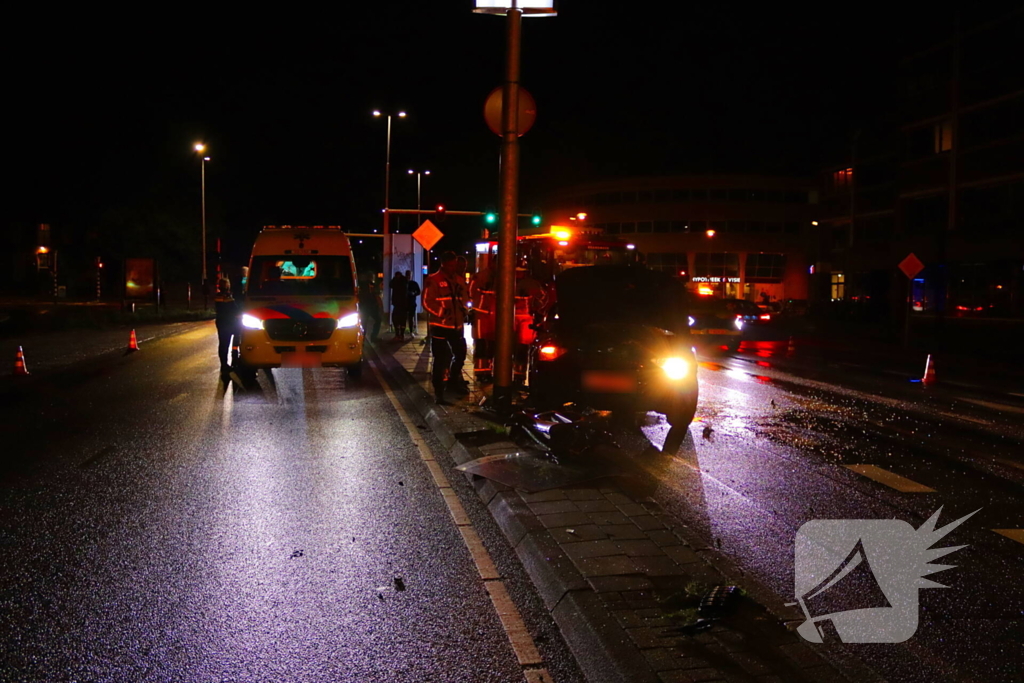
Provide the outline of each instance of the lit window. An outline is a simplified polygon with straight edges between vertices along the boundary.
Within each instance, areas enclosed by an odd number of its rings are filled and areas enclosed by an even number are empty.
[[[844,274],[833,272],[831,275],[831,299],[834,301],[839,301],[845,299],[845,283]]]
[[[837,189],[848,187],[852,184],[853,168],[847,168],[833,172],[833,186]]]
[[[952,146],[952,120],[945,120],[933,126],[934,144],[934,152],[939,153],[951,150]]]

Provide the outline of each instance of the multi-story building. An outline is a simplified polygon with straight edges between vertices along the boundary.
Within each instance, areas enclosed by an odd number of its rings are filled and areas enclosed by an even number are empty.
[[[546,222],[595,228],[631,241],[653,269],[670,271],[689,280],[695,290],[720,296],[762,300],[806,299],[809,265],[807,243],[812,220],[817,216],[817,189],[813,179],[754,176],[690,176],[628,178],[580,185],[558,191],[548,198],[544,212]]]
[[[920,314],[1024,316],[1024,70],[1019,67],[1024,10],[1018,9],[1007,15],[989,21],[950,20],[948,38],[907,58],[901,64],[896,106],[879,105],[880,114],[873,128],[855,136],[841,161],[825,170],[815,264],[819,273],[812,287],[815,297],[858,304],[900,318],[907,303]],[[926,267],[910,281],[896,266],[913,253]]]

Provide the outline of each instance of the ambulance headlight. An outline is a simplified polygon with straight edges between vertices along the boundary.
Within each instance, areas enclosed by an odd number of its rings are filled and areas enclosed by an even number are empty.
[[[259,330],[260,329],[264,329],[264,321],[250,314],[243,314],[241,320],[242,325],[246,328]]]
[[[352,313],[341,317],[338,321],[338,328],[349,328],[356,327],[359,323],[359,318],[358,313]]]

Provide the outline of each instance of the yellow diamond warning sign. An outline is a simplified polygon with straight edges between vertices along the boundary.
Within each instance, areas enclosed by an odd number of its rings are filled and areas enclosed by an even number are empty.
[[[425,220],[417,230],[413,232],[412,236],[424,249],[428,250],[432,249],[443,236],[443,233],[429,220]]]

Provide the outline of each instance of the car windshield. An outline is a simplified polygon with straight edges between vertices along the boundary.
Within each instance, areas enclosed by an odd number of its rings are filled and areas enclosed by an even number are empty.
[[[652,326],[672,331],[684,331],[688,330],[685,292],[681,283],[667,274],[648,270],[642,267],[616,266],[593,266],[572,269],[561,274],[556,282],[560,320],[568,326],[584,326],[597,323],[620,323]]]
[[[353,296],[355,291],[350,257],[337,255],[304,257],[290,255],[253,256],[247,293],[251,295],[280,296]]]

